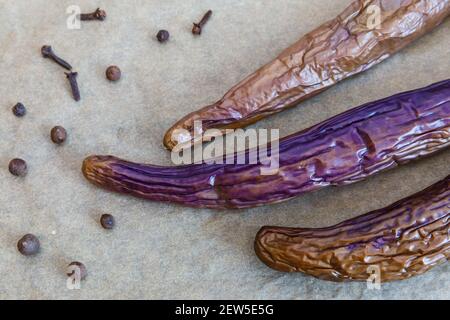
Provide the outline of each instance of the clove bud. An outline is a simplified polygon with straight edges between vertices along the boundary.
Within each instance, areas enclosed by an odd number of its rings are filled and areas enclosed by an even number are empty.
[[[76,80],[78,73],[76,72],[72,72],[68,73],[65,73],[70,83],[73,96],[73,97],[75,101],[79,101],[80,99],[80,93],[77,81],[77,78]]]

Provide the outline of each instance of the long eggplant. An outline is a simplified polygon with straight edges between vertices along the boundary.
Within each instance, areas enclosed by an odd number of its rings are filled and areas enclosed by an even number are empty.
[[[423,88],[399,94],[352,109],[312,127],[282,139],[279,145],[279,170],[273,175],[262,175],[261,170],[267,165],[263,163],[251,164],[200,164],[166,167],[134,163],[109,156],[92,156],[85,159],[82,170],[86,178],[93,183],[117,192],[129,194],[151,200],[173,202],[188,206],[220,209],[225,208],[242,208],[258,206],[283,201],[307,192],[330,186],[339,186],[356,182],[374,174],[434,153],[450,145],[450,79]]]
[[[423,273],[435,266],[445,262],[450,258],[450,175],[445,179],[418,193],[386,207],[346,221],[332,227],[316,229],[306,228],[264,227],[258,232],[255,241],[255,250],[257,255],[265,264],[279,271],[290,272],[302,272],[324,280],[337,281],[364,281],[368,280],[382,282],[406,279]]]
[[[164,138],[164,145],[170,150],[179,143],[201,142],[193,132],[214,128],[224,130],[228,128],[240,128],[299,103],[319,93],[342,80],[364,71],[383,61],[438,25],[450,14],[450,0],[357,0],[344,10],[340,15],[307,34],[269,63],[230,89],[221,100],[184,117],[168,130]],[[196,126],[195,121],[202,121],[202,126]]]

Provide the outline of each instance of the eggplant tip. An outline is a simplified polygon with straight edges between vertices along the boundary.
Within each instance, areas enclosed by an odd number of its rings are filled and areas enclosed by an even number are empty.
[[[106,156],[98,156],[94,155],[88,157],[83,160],[82,167],[82,171],[85,177],[90,181],[98,180],[96,178],[96,177],[99,173],[105,171],[101,169],[104,169],[107,165],[107,161],[112,157]]]
[[[171,127],[165,134],[163,140],[163,144],[166,149],[170,151],[177,145],[177,142],[173,140],[173,131]]]
[[[95,166],[95,156],[89,156],[83,160],[82,167],[82,171],[85,177],[89,180],[89,177],[94,170],[93,169]]]

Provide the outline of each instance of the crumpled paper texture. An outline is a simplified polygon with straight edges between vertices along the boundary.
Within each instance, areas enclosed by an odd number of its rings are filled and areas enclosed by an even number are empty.
[[[7,299],[298,299],[421,299],[450,299],[449,263],[436,268],[422,276],[382,285],[381,290],[369,290],[366,283],[329,283],[300,274],[285,274],[269,269],[254,254],[253,239],[262,225],[317,227],[327,226],[384,206],[418,191],[449,175],[450,151],[380,174],[363,182],[339,188],[331,188],[296,198],[285,203],[237,212],[202,210],[140,200],[104,191],[88,183],[81,174],[81,161],[90,154],[111,154],[134,161],[170,165],[170,154],[161,147],[164,133],[181,116],[217,100],[233,85],[269,61],[304,34],[340,13],[348,4],[349,0],[235,0],[223,1],[203,0],[141,1],[33,0],[5,1],[0,2],[0,114],[0,165],[0,298]],[[303,104],[255,124],[254,128],[279,128],[282,136],[298,131],[355,106],[399,92],[424,86],[450,77],[450,19],[440,27],[375,68],[341,83]],[[77,72],[82,98],[78,103],[73,100],[62,68],[40,56],[40,47],[45,44],[51,44],[57,53],[72,64]],[[84,22],[80,31],[66,28],[66,7],[78,4],[85,13],[100,7],[109,13],[106,22]],[[75,260],[82,261],[88,268],[89,275],[79,291],[66,289],[66,265]],[[17,240],[26,233],[34,233],[41,241],[41,254],[32,258],[20,256],[16,248]],[[23,179],[12,177],[8,171],[8,161],[15,157],[25,158],[29,165],[29,175]],[[191,35],[192,24],[209,8],[215,12],[200,38]],[[64,146],[57,146],[50,142],[49,133],[54,125],[62,125],[68,130],[69,138]],[[103,74],[110,64],[121,66],[123,76],[119,83],[109,83]],[[116,216],[117,226],[113,231],[103,231],[98,222],[102,212]],[[28,114],[19,120],[12,115],[11,108],[19,100],[27,106]],[[171,31],[171,40],[165,44],[158,43],[154,37],[160,28]]]

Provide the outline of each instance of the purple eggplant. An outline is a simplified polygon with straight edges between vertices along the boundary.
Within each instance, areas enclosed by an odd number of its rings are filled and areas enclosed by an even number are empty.
[[[279,169],[273,175],[262,175],[261,170],[267,164],[197,164],[167,167],[134,163],[109,156],[92,156],[85,159],[82,170],[86,178],[93,183],[114,191],[152,200],[178,203],[187,206],[219,209],[228,208],[246,208],[284,201],[304,193],[330,186],[347,185],[364,179],[374,174],[434,153],[450,145],[450,79],[419,89],[402,93],[355,108],[331,118],[317,125],[282,139],[279,144]]]

